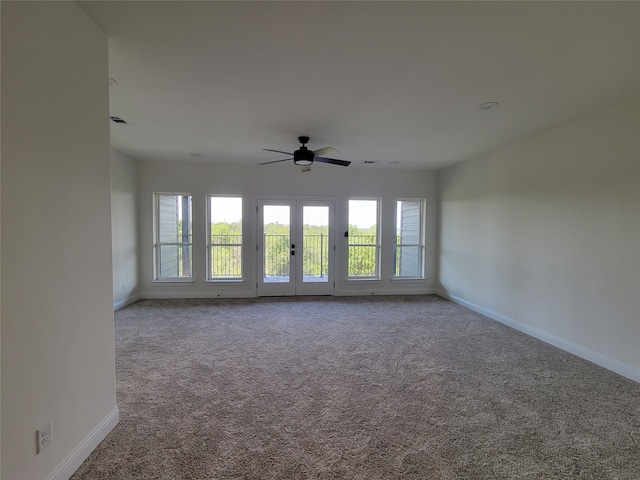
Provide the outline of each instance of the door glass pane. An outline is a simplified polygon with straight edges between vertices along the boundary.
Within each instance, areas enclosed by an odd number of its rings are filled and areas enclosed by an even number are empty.
[[[325,206],[303,206],[303,282],[328,282],[328,278],[329,230],[329,207]]]
[[[264,276],[263,281],[266,283],[288,283],[290,280],[290,250],[291,246],[290,217],[290,207],[287,205],[265,205],[263,208],[263,227],[264,237],[263,241],[264,249],[263,268]]]

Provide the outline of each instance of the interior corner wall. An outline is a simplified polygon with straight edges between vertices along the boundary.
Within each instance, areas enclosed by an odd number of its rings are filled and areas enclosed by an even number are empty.
[[[383,256],[381,263],[382,280],[367,283],[366,289],[358,290],[346,280],[346,259],[338,257],[337,262],[343,269],[336,282],[336,295],[423,293],[434,293],[436,282],[437,176],[435,172],[350,167],[346,168],[327,165],[314,165],[309,173],[301,173],[299,168],[292,165],[235,166],[188,162],[166,162],[140,161],[139,165],[141,298],[204,298],[220,296],[217,286],[205,283],[206,267],[205,242],[206,194],[244,195],[243,211],[246,237],[244,253],[245,281],[243,285],[233,284],[225,285],[225,297],[251,297],[256,295],[255,265],[257,261],[254,239],[258,221],[252,203],[255,195],[268,195],[314,197],[332,197],[337,199],[337,233],[348,229],[346,212],[349,198],[358,197],[382,198],[383,216],[381,228]],[[193,284],[182,286],[153,284],[153,192],[176,193],[190,193],[193,197]],[[392,259],[391,248],[395,229],[393,224],[394,203],[395,198],[426,198],[426,268],[424,280],[391,282]],[[338,253],[346,257],[345,238],[338,235]]]
[[[113,269],[113,298],[114,310],[121,308],[139,299],[140,288],[138,275],[139,269],[138,242],[138,161],[119,152],[111,150],[111,207],[112,229]]]
[[[439,180],[440,224],[439,282],[444,293],[453,299],[640,382],[640,133],[640,96],[617,105],[552,129],[440,172]]]
[[[2,460],[1,472],[3,480],[67,479],[117,421],[112,290],[109,165],[108,38],[75,2],[1,2],[1,7],[2,82],[1,249],[2,304],[1,387]],[[36,430],[52,421],[52,443],[40,453],[36,454]]]

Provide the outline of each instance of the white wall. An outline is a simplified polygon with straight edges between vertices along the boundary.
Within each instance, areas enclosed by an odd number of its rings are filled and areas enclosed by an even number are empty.
[[[140,185],[140,241],[141,263],[141,296],[145,298],[166,297],[214,297],[219,295],[217,288],[205,284],[205,198],[207,194],[242,194],[244,198],[244,217],[249,220],[250,230],[244,233],[250,239],[256,227],[255,211],[252,207],[253,195],[333,196],[338,198],[339,232],[339,249],[343,259],[337,258],[344,266],[346,254],[345,239],[340,234],[347,230],[346,210],[349,197],[382,197],[383,213],[382,238],[383,257],[381,282],[368,282],[361,291],[355,285],[346,281],[346,267],[342,267],[339,281],[336,285],[336,294],[395,293],[425,293],[433,290],[436,284],[436,226],[437,207],[436,174],[431,172],[350,168],[314,164],[312,172],[302,173],[294,165],[216,166],[200,163],[162,162],[141,161],[139,165]],[[184,192],[193,194],[194,241],[193,268],[194,286],[174,287],[158,286],[153,283],[153,244],[152,199],[154,192]],[[427,224],[426,279],[417,282],[391,282],[394,200],[398,197],[427,198]],[[226,296],[255,296],[255,247],[245,248],[246,281],[243,286],[226,286]]]
[[[66,478],[117,421],[111,263],[107,37],[74,2],[2,2],[1,28],[2,40],[2,172],[1,176],[2,214],[1,266],[2,288],[2,413],[2,476],[3,480],[55,478]],[[37,456],[35,431],[52,419],[53,442]]]
[[[118,309],[139,299],[139,282],[138,275],[139,267],[138,244],[138,161],[112,149],[111,154],[111,213],[113,260],[113,297],[114,309]]]
[[[440,287],[457,300],[625,375],[640,381],[640,115],[640,98],[635,98],[618,105],[499,149],[485,156],[442,171],[439,180],[441,210]]]

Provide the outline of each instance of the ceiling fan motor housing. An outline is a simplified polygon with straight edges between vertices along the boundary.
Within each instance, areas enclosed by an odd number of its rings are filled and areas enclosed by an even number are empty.
[[[294,162],[296,165],[303,166],[311,165],[313,163],[314,155],[313,151],[308,150],[304,145],[299,150],[294,151]]]

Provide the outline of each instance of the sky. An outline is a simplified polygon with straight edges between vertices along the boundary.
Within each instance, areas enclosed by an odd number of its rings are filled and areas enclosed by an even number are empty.
[[[242,212],[242,199],[239,197],[211,197],[212,206],[211,210],[213,223],[226,222],[230,223],[240,221]],[[378,215],[376,201],[374,200],[349,200],[349,223],[357,226],[361,228],[368,228],[376,224]],[[264,220],[266,224],[272,223],[289,224],[289,214],[288,207],[284,206],[266,206],[264,213]],[[304,213],[304,223],[310,225],[327,225],[327,213],[324,207],[320,207],[306,206]]]
[[[324,206],[303,206],[303,223],[307,225],[320,226],[324,226],[328,225],[328,207]],[[289,207],[285,206],[273,206],[269,205],[264,207],[264,223],[267,224],[272,223],[289,224]]]
[[[349,200],[349,225],[354,225],[360,228],[368,229],[372,226],[377,224],[378,213],[377,208],[377,200]]]
[[[234,223],[239,221],[242,217],[242,197],[211,197],[211,207],[212,223]]]

